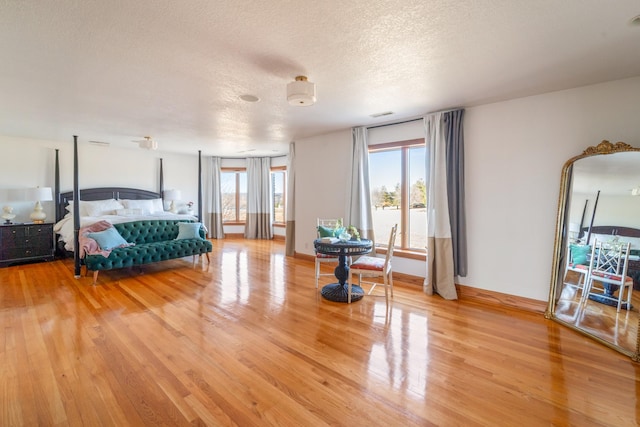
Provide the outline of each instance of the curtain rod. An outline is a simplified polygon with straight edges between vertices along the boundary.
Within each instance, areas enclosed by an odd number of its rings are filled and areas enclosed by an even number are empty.
[[[424,115],[420,117],[412,119],[410,119],[398,122],[394,122],[383,124],[371,126],[369,126],[365,129],[371,129],[389,126],[392,125],[396,125],[413,122],[421,120],[426,116],[437,113],[445,113],[459,110],[464,109],[461,107],[457,107],[459,108],[454,108],[443,110],[427,113]]]

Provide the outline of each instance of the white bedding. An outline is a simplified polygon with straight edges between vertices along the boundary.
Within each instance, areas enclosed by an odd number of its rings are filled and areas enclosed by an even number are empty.
[[[168,220],[175,220],[177,219],[197,221],[197,217],[189,214],[175,214],[168,212],[155,212],[157,213],[142,215],[124,215],[81,216],[80,221],[81,228],[99,221],[105,220],[113,224],[118,223],[129,222],[141,220],[157,220],[161,219]],[[69,251],[74,251],[74,229],[73,216],[70,214],[54,225],[54,232],[60,235],[59,239],[65,243],[65,249]]]

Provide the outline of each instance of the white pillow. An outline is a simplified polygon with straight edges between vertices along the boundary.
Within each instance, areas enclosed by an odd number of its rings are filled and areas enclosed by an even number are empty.
[[[96,217],[106,215],[115,215],[116,210],[124,208],[121,203],[114,199],[106,199],[108,200],[86,201],[81,201],[80,207],[82,211],[83,205],[86,212],[87,216]]]
[[[153,213],[155,210],[155,208],[153,200],[121,200],[125,208],[130,209],[139,209],[143,215],[147,215]]]
[[[609,242],[613,240],[615,236],[611,234],[602,234],[592,233],[588,244],[593,244],[596,238],[599,241],[605,242]],[[588,230],[586,235],[585,233],[585,239],[588,233]]]
[[[628,242],[632,245],[630,245],[630,249],[635,250],[640,249],[640,238],[636,237],[622,236],[617,236],[619,237],[619,241],[624,242]]]
[[[155,198],[157,199],[152,199],[153,206],[153,210],[152,213],[160,213],[164,212],[163,199],[161,198]]]

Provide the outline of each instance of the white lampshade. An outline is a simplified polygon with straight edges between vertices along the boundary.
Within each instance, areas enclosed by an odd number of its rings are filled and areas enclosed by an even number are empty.
[[[169,190],[165,190],[164,193],[164,198],[167,200],[180,200],[181,198],[181,191],[179,190],[171,189]]]
[[[26,194],[26,200],[33,201],[49,201],[53,200],[52,193],[52,189],[49,187],[39,187],[27,189]]]

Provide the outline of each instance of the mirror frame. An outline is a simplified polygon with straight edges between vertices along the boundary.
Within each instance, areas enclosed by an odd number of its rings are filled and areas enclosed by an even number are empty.
[[[587,157],[605,155],[624,152],[639,152],[640,148],[635,148],[623,142],[617,142],[613,144],[604,139],[599,145],[588,147],[583,153],[567,160],[562,168],[557,213],[554,246],[548,306],[544,314],[545,318],[553,320],[569,328],[579,332],[605,345],[630,357],[636,362],[640,362],[640,315],[639,317],[635,351],[616,345],[562,320],[555,316],[556,302],[556,297],[558,290],[558,282],[562,258],[562,251],[565,240],[565,217],[567,208],[569,185],[573,165],[576,161]]]

